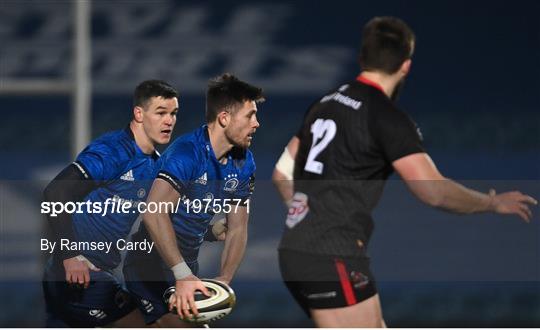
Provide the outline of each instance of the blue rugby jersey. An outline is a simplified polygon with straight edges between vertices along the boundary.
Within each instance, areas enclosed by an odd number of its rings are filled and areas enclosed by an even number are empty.
[[[181,201],[177,211],[170,216],[175,230],[178,245],[184,259],[188,262],[194,262],[197,258],[198,252],[209,224],[219,207],[223,208],[226,199],[237,199],[231,202],[232,211],[237,205],[247,206],[254,187],[254,174],[256,167],[251,151],[235,148],[227,155],[228,159],[226,164],[221,164],[216,158],[209,139],[207,124],[202,127],[175,140],[162,155],[162,164],[157,177],[168,181],[180,194]],[[197,204],[200,200],[202,209],[198,211]],[[209,200],[211,201],[207,210],[204,209]],[[219,205],[215,210],[212,205]]]
[[[159,153],[145,154],[137,145],[131,130],[128,126],[126,129],[105,134],[94,141],[81,152],[74,163],[87,178],[95,181],[100,185],[88,194],[83,201],[98,202],[104,207],[107,199],[112,199],[115,204],[129,202],[133,204],[128,213],[117,212],[111,213],[112,204],[108,206],[107,214],[103,217],[102,213],[93,213],[73,214],[73,224],[75,235],[78,241],[89,242],[108,242],[113,244],[109,254],[104,251],[81,251],[93,264],[102,269],[110,269],[116,267],[120,262],[120,253],[116,247],[117,240],[127,238],[132,226],[139,215],[136,203],[146,200],[147,194],[160,166]]]

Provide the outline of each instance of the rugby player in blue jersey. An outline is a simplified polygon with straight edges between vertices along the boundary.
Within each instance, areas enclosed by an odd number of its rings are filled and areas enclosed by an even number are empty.
[[[124,268],[124,274],[127,288],[136,299],[147,323],[159,326],[181,326],[178,315],[184,320],[199,314],[193,301],[195,289],[210,295],[198,277],[198,253],[209,224],[214,215],[221,212],[226,214],[228,228],[223,249],[220,274],[216,279],[229,283],[240,263],[244,253],[247,240],[247,227],[249,215],[249,199],[254,187],[255,164],[252,153],[248,150],[254,133],[259,126],[257,119],[257,103],[264,100],[261,89],[244,82],[229,74],[225,74],[209,81],[206,100],[206,124],[193,132],[180,137],[171,144],[162,156],[162,165],[150,191],[147,203],[157,205],[171,205],[172,209],[162,209],[157,212],[143,214],[143,224],[134,236],[136,241],[151,237],[158,249],[149,254],[138,251],[128,251]],[[168,307],[163,300],[164,291],[173,284],[177,291],[172,296]],[[179,314],[168,313],[174,306]]]
[[[77,159],[57,175],[44,191],[44,203],[90,202],[103,208],[109,206],[109,212],[88,211],[71,214],[64,212],[54,216],[49,214],[48,219],[54,239],[54,252],[46,266],[43,283],[47,312],[47,326],[93,327],[113,324],[119,326],[139,326],[144,324],[135,306],[123,289],[120,281],[111,270],[118,266],[121,260],[119,248],[124,247],[126,238],[139,214],[134,206],[145,199],[160,166],[159,155],[155,149],[155,145],[168,143],[175,125],[178,108],[178,92],[164,81],[150,80],[143,82],[136,87],[134,94],[133,118],[125,129],[106,134],[95,140],[78,155]],[[133,206],[128,212],[111,212],[113,203],[127,203]],[[84,249],[80,243],[92,243],[91,248]],[[100,244],[108,249],[96,248]]]

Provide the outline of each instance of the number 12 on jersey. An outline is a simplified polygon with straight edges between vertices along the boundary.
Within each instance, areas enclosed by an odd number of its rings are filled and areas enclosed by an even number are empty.
[[[335,136],[337,129],[337,127],[334,121],[329,119],[318,119],[311,125],[311,131],[313,138],[312,145],[309,153],[307,159],[304,169],[305,171],[317,174],[322,174],[324,167],[324,163],[314,160],[328,145],[332,141]]]

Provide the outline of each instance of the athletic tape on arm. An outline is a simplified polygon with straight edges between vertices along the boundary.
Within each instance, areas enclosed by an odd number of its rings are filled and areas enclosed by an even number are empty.
[[[285,176],[287,180],[292,180],[293,178],[293,174],[295,161],[290,154],[287,148],[285,147],[283,152],[280,157],[275,167],[275,168]]]
[[[191,270],[184,260],[183,262],[179,263],[172,267],[171,268],[172,271],[176,280],[181,280],[187,277],[192,274]]]

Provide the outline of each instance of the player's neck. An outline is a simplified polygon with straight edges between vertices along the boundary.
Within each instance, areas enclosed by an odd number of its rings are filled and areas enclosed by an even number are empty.
[[[222,129],[221,130],[215,122],[208,124],[208,132],[212,148],[217,159],[221,163],[225,163],[227,159],[226,156],[228,152],[232,149],[233,145],[229,142],[224,133]]]
[[[135,141],[138,147],[140,148],[143,153],[147,154],[151,154],[155,151],[155,147],[151,140],[150,139],[146,134],[142,125],[142,123],[138,123],[133,120],[130,123],[130,128],[133,133]]]
[[[396,74],[390,75],[384,73],[372,71],[363,71],[360,76],[377,84],[382,87],[384,93],[390,98],[392,95],[396,87],[400,80],[400,78]]]

